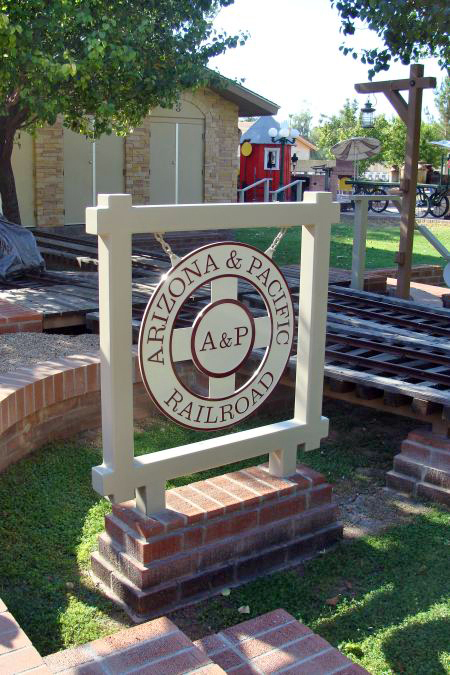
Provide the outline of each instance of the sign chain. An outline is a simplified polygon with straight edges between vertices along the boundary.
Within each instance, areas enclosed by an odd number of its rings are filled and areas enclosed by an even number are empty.
[[[164,239],[162,233],[154,233],[154,237],[158,242],[163,250],[170,259],[173,267],[179,260],[179,256],[175,254],[170,246]],[[282,228],[277,234],[269,248],[264,253],[270,258],[272,258],[276,251],[283,238],[287,232],[289,228]]]
[[[265,251],[265,253],[269,258],[273,258],[273,256],[278,246],[288,230],[288,228],[282,228],[275,237],[272,243],[269,248]]]
[[[179,257],[175,254],[170,246],[164,239],[162,233],[154,233],[155,238],[160,245],[163,250],[170,259],[172,266],[173,266],[179,261]]]

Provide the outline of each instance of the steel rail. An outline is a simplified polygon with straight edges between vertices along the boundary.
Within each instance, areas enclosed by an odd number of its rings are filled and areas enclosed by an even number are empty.
[[[413,309],[408,307],[402,307],[397,304],[392,304],[387,300],[383,300],[381,295],[380,299],[372,297],[375,294],[371,294],[370,298],[361,298],[357,296],[338,291],[333,288],[329,290],[329,297],[336,297],[345,299],[349,303],[350,301],[366,305],[368,304],[386,308],[388,310],[392,311],[397,310],[403,314],[413,313],[415,315],[436,320],[436,311],[419,306]]]
[[[436,324],[440,320],[435,316],[429,316],[429,321],[433,320],[435,324],[431,325],[416,322],[412,319],[407,319],[396,316],[391,317],[376,311],[361,307],[349,306],[333,302],[328,302],[328,308],[341,313],[353,314],[375,319],[379,322],[384,321],[388,323],[395,324],[409,328],[414,331],[426,330],[428,333],[445,336],[450,339],[450,328],[445,328]],[[395,310],[395,307],[390,307],[391,312]]]
[[[430,372],[424,368],[419,369],[404,365],[405,364],[392,363],[388,361],[379,361],[358,355],[347,353],[343,354],[327,347],[325,351],[326,356],[330,357],[330,361],[344,363],[352,362],[380,372],[391,372],[397,374],[403,373],[415,378],[419,381],[432,381],[440,384],[444,384],[450,386],[450,376],[443,373]]]
[[[373,341],[366,338],[351,337],[340,335],[334,332],[327,330],[327,342],[344,344],[368,349],[382,353],[390,353],[395,354],[416,360],[423,355],[424,360],[433,363],[450,367],[450,358],[445,356],[429,352],[424,352],[382,342]]]

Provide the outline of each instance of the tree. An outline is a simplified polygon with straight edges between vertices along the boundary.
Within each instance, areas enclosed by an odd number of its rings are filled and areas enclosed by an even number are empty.
[[[445,77],[435,94],[435,102],[439,115],[439,121],[441,126],[443,139],[447,139],[450,132],[450,77]]]
[[[289,123],[292,128],[296,128],[299,132],[300,136],[310,141],[312,129],[312,122],[313,116],[309,110],[303,110],[299,112],[289,115]]]
[[[139,124],[151,108],[158,106],[171,107],[182,90],[206,84],[216,76],[204,68],[210,58],[234,46],[244,37],[215,33],[212,28],[213,12],[222,6],[232,4],[233,0],[65,0],[3,0],[0,6],[0,189],[4,215],[10,220],[21,223],[11,160],[15,135],[21,128],[32,132],[39,126],[54,124],[58,115],[62,115],[66,127],[92,138],[113,132],[123,135]]]
[[[344,44],[340,47],[344,54],[351,53],[354,58],[372,66],[369,70],[369,80],[378,72],[388,70],[392,59],[406,65],[428,57],[436,57],[442,69],[447,68],[450,61],[450,43],[448,36],[450,25],[450,6],[447,0],[330,0],[332,6],[336,7],[341,19],[341,31],[346,37],[354,34],[357,21],[362,21],[381,38],[385,45],[385,49],[363,49],[359,54],[355,49]]]
[[[380,140],[382,148],[381,153],[372,159],[359,161],[358,164],[360,171],[364,171],[374,161],[383,162],[383,149],[388,141],[389,131],[389,122],[384,115],[378,115],[375,119],[375,127],[369,131],[361,127],[359,116],[359,102],[355,99],[351,101],[347,99],[342,109],[336,114],[329,117],[322,116],[318,127],[314,128],[314,141],[325,158],[335,158],[331,151],[331,147],[340,141],[353,137],[365,137],[369,136]]]
[[[389,131],[383,151],[383,161],[390,166],[402,166],[405,162],[406,134],[406,125],[396,116],[390,123]],[[430,145],[430,141],[441,139],[441,134],[440,125],[435,121],[421,122],[421,127],[419,149],[419,161],[424,163],[431,164],[437,168],[440,166],[440,159],[442,151],[439,147]]]
[[[406,126],[396,115],[391,121],[383,115],[376,115],[373,128],[369,130],[361,128],[359,117],[359,102],[355,99],[351,101],[347,99],[343,107],[338,114],[328,117],[322,117],[319,126],[314,129],[315,142],[324,156],[330,158],[334,158],[330,148],[341,140],[359,136],[368,136],[379,139],[381,146],[380,154],[372,158],[358,162],[358,166],[361,172],[365,171],[369,165],[375,162],[391,166],[396,165],[401,166],[405,163]],[[442,151],[437,147],[429,144],[430,140],[439,140],[441,133],[440,125],[435,121],[421,123],[421,131],[419,151],[419,161],[432,164],[437,168],[440,164],[440,156]]]

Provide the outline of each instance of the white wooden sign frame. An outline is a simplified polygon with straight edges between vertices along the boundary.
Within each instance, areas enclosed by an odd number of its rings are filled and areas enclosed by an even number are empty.
[[[339,220],[339,205],[332,202],[331,193],[307,192],[302,203],[210,204],[190,205],[132,206],[131,195],[98,195],[98,207],[86,208],[86,232],[98,235],[100,336],[103,448],[103,464],[92,469],[94,489],[116,503],[135,498],[137,508],[148,515],[165,509],[165,486],[167,479],[181,476],[268,453],[270,474],[282,477],[295,473],[298,445],[314,450],[328,433],[328,420],[321,416],[322,403],[330,239],[331,224]],[[138,457],[134,457],[133,414],[132,309],[132,234],[145,233],[265,227],[289,227],[302,225],[301,273],[294,419]]]

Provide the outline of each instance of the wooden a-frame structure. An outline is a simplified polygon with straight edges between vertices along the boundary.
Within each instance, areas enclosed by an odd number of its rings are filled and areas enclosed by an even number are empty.
[[[413,241],[415,221],[416,191],[418,168],[421,115],[423,88],[436,88],[436,79],[432,77],[424,77],[424,66],[419,64],[410,65],[410,75],[408,79],[363,83],[355,84],[355,90],[359,93],[383,93],[392,105],[407,128],[407,135],[404,176],[400,185],[400,190],[403,196],[401,204],[400,233],[400,244],[396,259],[398,266],[397,288],[396,296],[409,299]],[[408,104],[403,97],[401,91],[409,91]]]

